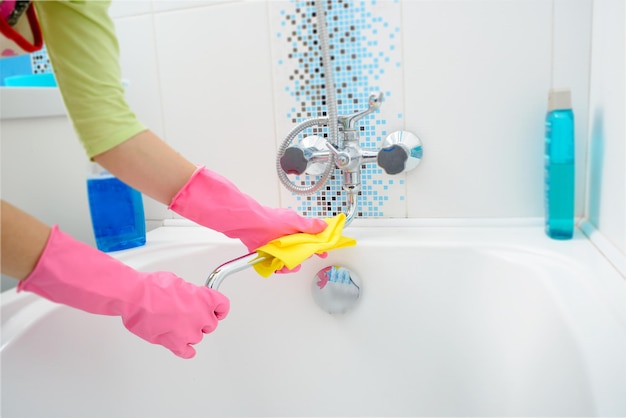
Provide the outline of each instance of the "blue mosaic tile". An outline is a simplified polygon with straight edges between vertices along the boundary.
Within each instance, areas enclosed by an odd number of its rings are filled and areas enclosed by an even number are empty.
[[[387,52],[399,48],[399,27],[391,28],[390,23],[372,13],[372,6],[376,5],[376,0],[363,1],[329,0],[326,4],[326,22],[328,26],[332,67],[339,115],[345,115],[366,109],[369,95],[373,92],[382,91],[387,99],[392,93],[379,84],[380,76],[391,66],[399,66],[400,62],[392,62]],[[326,87],[320,46],[318,40],[315,2],[292,0],[289,9],[280,10],[280,30],[275,37],[283,42],[285,56],[277,58],[277,64],[291,69],[288,73],[288,79],[277,82],[285,84],[285,90],[296,104],[285,116],[293,126],[307,119],[326,116]],[[347,203],[341,189],[342,183],[341,173],[337,170],[324,187],[313,196],[297,196],[297,210],[306,216],[329,217],[345,210]],[[374,164],[362,165],[362,181],[358,217],[384,217],[384,198],[379,194],[386,189],[372,186],[383,184],[380,178],[382,170]],[[376,149],[387,134],[385,126],[388,122],[375,113],[367,116],[359,121],[361,146],[366,149]],[[318,177],[295,176],[294,183],[308,186],[314,183]],[[316,135],[327,136],[327,129],[312,128],[303,132],[301,136]],[[383,44],[379,41],[386,33],[389,39]]]

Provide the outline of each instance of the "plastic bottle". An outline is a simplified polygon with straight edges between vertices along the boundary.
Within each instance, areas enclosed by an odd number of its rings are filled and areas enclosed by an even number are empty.
[[[546,117],[545,156],[545,230],[547,235],[554,239],[569,239],[573,237],[574,221],[574,205],[575,183],[574,156],[574,117],[571,105],[571,93],[569,89],[552,89],[549,94],[548,105],[548,111]]]
[[[107,252],[121,250],[140,246],[145,244],[146,240],[145,221],[142,197],[139,192],[122,182],[96,163],[92,163],[87,181],[87,188],[92,225],[98,250]]]

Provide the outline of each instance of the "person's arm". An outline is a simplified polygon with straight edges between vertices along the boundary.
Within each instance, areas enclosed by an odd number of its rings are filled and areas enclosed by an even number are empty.
[[[178,153],[151,131],[147,129],[115,147],[94,157],[94,160],[121,180],[133,187],[165,205],[169,205],[178,191],[183,188],[197,168],[196,166]]]
[[[45,246],[50,234],[50,227],[35,218],[3,200],[1,202],[1,240],[0,244],[1,252],[1,269],[2,273],[19,280],[24,279],[34,268]]]
[[[191,358],[196,354],[193,345],[199,342],[204,334],[214,331],[219,321],[228,315],[229,301],[224,295],[207,287],[194,285],[167,271],[145,272],[137,271],[116,259],[63,233],[57,226],[51,228],[6,202],[2,201],[1,218],[2,273],[19,280],[18,291],[30,291],[52,301],[100,315],[120,316],[127,329],[147,341],[164,346],[180,357]]]
[[[48,52],[63,99],[78,136],[86,151],[87,155],[124,182],[160,202],[169,205],[176,192],[181,189],[197,168],[165,143],[165,142],[139,122],[125,100],[119,58],[119,48],[113,22],[108,13],[109,1],[42,1],[35,4]]]
[[[241,240],[251,252],[277,237],[302,232],[318,234],[328,226],[322,220],[304,218],[291,210],[263,206],[241,191],[227,179],[203,167],[197,167],[180,155],[140,123],[125,101],[121,80],[118,46],[113,23],[108,14],[108,3],[99,1],[75,2],[36,2],[42,30],[60,89],[70,116],[88,155],[127,184],[165,204],[173,211],[204,226]]]

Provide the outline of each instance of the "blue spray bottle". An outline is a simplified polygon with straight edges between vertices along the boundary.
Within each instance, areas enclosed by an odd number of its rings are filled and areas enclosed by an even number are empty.
[[[574,153],[574,117],[571,105],[571,93],[569,89],[552,89],[549,94],[548,105],[548,112],[546,118],[545,153],[545,231],[548,236],[555,239],[569,239],[573,237],[574,221],[574,200],[575,186]]]
[[[98,250],[108,252],[126,249],[144,245],[146,241],[145,221],[142,197],[139,192],[122,182],[96,163],[92,163],[87,181],[87,188],[92,225]]]

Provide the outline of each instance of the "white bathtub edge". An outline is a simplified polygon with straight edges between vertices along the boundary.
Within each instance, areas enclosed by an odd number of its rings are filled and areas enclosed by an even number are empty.
[[[624,279],[626,279],[626,255],[624,254],[607,239],[601,232],[597,230],[593,224],[586,219],[583,219],[579,224],[579,228],[604,257],[614,266]]]
[[[410,227],[502,227],[504,226],[515,227],[538,226],[543,225],[543,218],[529,217],[525,218],[379,218],[355,219],[350,226],[361,227],[397,227],[401,226]],[[199,225],[186,219],[173,218],[175,219],[164,219],[162,226],[167,227],[191,227]]]

